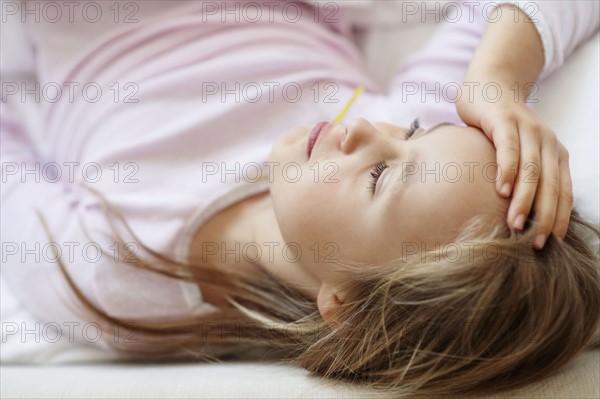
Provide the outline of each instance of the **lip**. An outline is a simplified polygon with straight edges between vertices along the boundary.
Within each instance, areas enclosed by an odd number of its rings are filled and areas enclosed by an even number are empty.
[[[307,156],[310,158],[313,149],[318,139],[326,129],[331,123],[326,121],[317,123],[310,133],[308,138],[307,149]]]

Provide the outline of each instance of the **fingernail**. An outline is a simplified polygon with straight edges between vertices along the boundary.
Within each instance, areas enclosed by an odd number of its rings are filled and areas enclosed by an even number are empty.
[[[537,249],[542,249],[545,243],[545,235],[541,234],[535,238],[534,245]]]
[[[525,217],[523,214],[519,214],[521,215],[518,215],[514,222],[513,227],[514,225],[514,229],[521,230],[523,229],[525,222]]]
[[[501,194],[506,197],[507,197],[511,194],[510,193],[511,188],[509,183],[505,183],[502,187],[501,190]]]

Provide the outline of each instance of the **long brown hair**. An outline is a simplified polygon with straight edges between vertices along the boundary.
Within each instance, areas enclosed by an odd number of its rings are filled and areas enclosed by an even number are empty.
[[[122,334],[133,335],[133,340],[111,339],[106,343],[121,353],[146,358],[198,357],[209,360],[249,348],[272,349],[281,362],[301,365],[315,375],[334,380],[354,382],[389,397],[449,394],[482,394],[518,387],[549,375],[570,361],[591,344],[598,344],[600,315],[600,292],[598,256],[591,243],[600,237],[599,229],[584,220],[574,210],[564,241],[550,236],[544,248],[538,252],[532,248],[532,228],[518,235],[501,225],[486,234],[480,235],[482,218],[474,218],[454,244],[419,252],[387,265],[366,265],[344,262],[337,265],[349,274],[343,288],[348,296],[328,323],[321,317],[316,304],[259,266],[252,272],[228,268],[218,268],[199,262],[178,262],[143,245],[118,211],[103,200],[105,214],[118,240],[125,242],[116,222],[137,241],[151,262],[133,253],[136,261],[122,267],[134,266],[184,281],[201,281],[225,294],[232,306],[185,318],[144,320],[115,318],[92,303],[78,288],[62,262],[58,262],[65,279],[82,306],[81,312],[107,329],[117,326]]]

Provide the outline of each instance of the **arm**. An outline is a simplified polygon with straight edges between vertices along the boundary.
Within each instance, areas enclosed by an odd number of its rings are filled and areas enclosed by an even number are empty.
[[[485,79],[492,78],[494,82],[499,84],[508,90],[515,83],[524,90],[515,90],[521,102],[525,101],[532,89],[531,83],[537,80],[544,66],[544,51],[541,39],[529,17],[521,10],[510,4],[503,4],[499,6],[500,19],[496,22],[487,24],[479,45],[474,54],[465,79],[466,82],[480,82]]]
[[[501,4],[497,10],[501,16],[493,23],[487,24],[466,76],[465,83],[493,84],[501,89],[500,100],[488,101],[483,92],[475,90],[474,95],[461,98],[457,105],[458,114],[465,123],[482,129],[497,147],[498,171],[497,192],[506,197],[513,195],[507,218],[509,224],[516,230],[521,230],[533,207],[536,217],[536,237],[534,245],[538,248],[542,247],[551,232],[561,239],[566,232],[572,207],[572,191],[567,152],[551,130],[541,122],[526,105],[526,99],[541,75],[546,75],[561,65],[566,57],[598,27],[597,3],[579,3],[570,10],[564,10],[564,4],[544,3],[545,13],[534,16],[542,5],[529,9],[531,18],[521,9],[509,4]],[[581,14],[589,14],[591,19],[586,27],[581,28],[576,17]],[[562,28],[549,26],[547,20],[554,21],[558,13],[562,13]]]
[[[487,60],[480,57],[472,62],[470,66],[511,66],[512,82],[517,78],[524,79],[530,78],[527,82],[533,82],[544,79],[562,66],[564,62],[578,46],[588,40],[600,27],[600,2],[582,0],[560,1],[556,0],[534,1],[502,0],[485,5],[476,12],[482,15],[486,23],[485,32],[477,49],[495,50],[493,54],[487,53],[491,58]],[[535,63],[539,61],[541,44],[542,69],[538,70]],[[477,55],[481,56],[482,51],[477,51]],[[526,49],[534,51],[529,54]],[[534,31],[538,35],[531,35]],[[497,4],[497,7],[488,7]]]

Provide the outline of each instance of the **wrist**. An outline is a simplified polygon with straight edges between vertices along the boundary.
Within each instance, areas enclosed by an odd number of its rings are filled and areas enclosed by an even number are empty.
[[[527,96],[535,86],[532,84],[524,86],[518,82],[502,81],[495,79],[491,79],[479,77],[471,81],[465,80],[461,89],[461,95],[456,103],[456,107],[459,117],[468,125],[483,128],[484,119],[500,115],[509,115],[516,112],[522,112],[522,108],[527,108]]]

